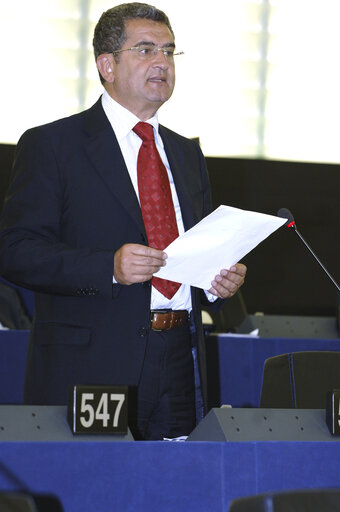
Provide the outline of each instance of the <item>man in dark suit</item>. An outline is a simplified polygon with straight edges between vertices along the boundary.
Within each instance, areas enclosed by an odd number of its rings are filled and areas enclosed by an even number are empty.
[[[197,350],[201,390],[204,403],[206,396],[204,341],[200,308],[202,303],[217,306],[220,300],[232,296],[243,283],[246,269],[241,263],[212,277],[211,290],[204,291],[184,285],[169,299],[151,284],[152,277],[166,262],[165,251],[149,246],[140,206],[137,179],[137,159],[142,140],[132,129],[141,120],[152,125],[157,147],[168,175],[179,233],[192,227],[211,211],[210,191],[204,159],[198,145],[158,124],[156,111],[171,96],[175,81],[174,60],[175,48],[173,32],[166,14],[146,4],[132,3],[114,7],[102,15],[95,29],[94,48],[97,65],[105,93],[94,106],[85,112],[27,131],[18,144],[11,183],[1,219],[0,272],[9,280],[35,291],[35,311],[28,354],[25,393],[25,403],[44,404],[65,404],[69,386],[77,384],[102,384],[127,385],[137,391],[136,402],[130,401],[130,426],[136,438],[157,439],[189,434],[195,423],[195,391],[192,347]]]

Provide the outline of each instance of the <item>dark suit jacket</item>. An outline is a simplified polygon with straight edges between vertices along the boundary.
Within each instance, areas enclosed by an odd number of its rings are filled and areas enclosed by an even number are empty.
[[[9,280],[35,291],[35,309],[28,356],[25,396],[26,403],[66,404],[68,386],[76,384],[97,384],[136,385],[140,376],[149,325],[151,282],[124,286],[112,283],[114,252],[125,243],[147,244],[140,208],[116,138],[99,100],[92,108],[77,115],[29,130],[23,135],[18,144],[12,179],[1,220],[0,251],[0,272]],[[211,207],[209,183],[204,158],[197,144],[161,126],[160,131],[173,175],[181,207],[185,229],[190,228],[210,212]],[[206,302],[202,290],[192,289],[194,336],[198,349],[203,391],[205,397],[205,373],[204,342],[200,310],[200,300]]]

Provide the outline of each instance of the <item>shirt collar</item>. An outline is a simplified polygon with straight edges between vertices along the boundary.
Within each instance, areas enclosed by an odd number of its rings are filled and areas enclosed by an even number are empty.
[[[119,142],[125,138],[131,132],[133,128],[140,120],[137,116],[113,99],[105,89],[102,96],[102,104],[104,111],[107,116],[112,127]],[[159,123],[157,113],[154,116],[146,121],[153,126],[155,135],[156,143],[160,144],[163,148],[163,144],[158,132]]]

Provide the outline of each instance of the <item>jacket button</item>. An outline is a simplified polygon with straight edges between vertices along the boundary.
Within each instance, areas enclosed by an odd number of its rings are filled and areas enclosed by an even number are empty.
[[[144,327],[143,327],[138,330],[138,334],[142,337],[145,337],[148,333],[148,329]]]

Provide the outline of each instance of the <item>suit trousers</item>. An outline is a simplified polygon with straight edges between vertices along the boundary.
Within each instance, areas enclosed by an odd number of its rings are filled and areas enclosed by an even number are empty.
[[[130,402],[129,425],[135,439],[144,440],[160,440],[164,438],[172,438],[190,434],[195,426],[195,396],[194,367],[192,353],[192,347],[189,324],[169,330],[155,331],[150,329],[147,344],[143,368],[135,399]]]

